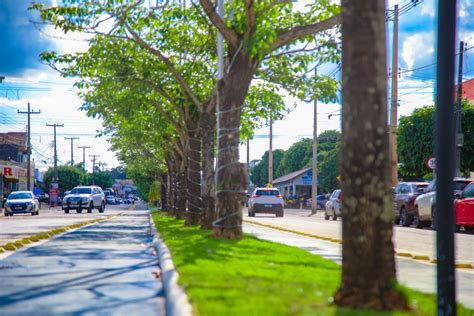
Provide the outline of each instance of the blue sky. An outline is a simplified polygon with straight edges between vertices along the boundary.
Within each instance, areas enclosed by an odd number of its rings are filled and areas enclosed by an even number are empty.
[[[65,124],[65,128],[59,129],[59,158],[63,163],[69,160],[69,144],[63,136],[81,135],[77,145],[90,145],[94,147],[87,154],[97,153],[111,166],[118,164],[113,153],[107,150],[109,146],[104,138],[98,139],[94,137],[96,130],[100,129],[100,121],[87,118],[84,113],[78,110],[82,102],[75,94],[72,80],[62,78],[54,71],[39,63],[38,53],[47,50],[56,50],[62,53],[80,51],[87,48],[86,36],[70,34],[64,35],[50,28],[41,27],[42,31],[29,20],[39,20],[35,13],[27,10],[30,0],[0,0],[0,42],[2,43],[0,53],[0,74],[7,77],[4,84],[0,85],[0,130],[4,131],[25,130],[26,117],[16,114],[17,109],[24,110],[29,101],[34,109],[41,109],[42,115],[32,116],[33,126],[32,130],[36,159],[50,161],[43,157],[52,157],[51,139],[53,130],[45,127],[45,123],[60,122]],[[420,70],[409,72],[405,71],[435,63],[436,58],[434,50],[435,34],[436,0],[425,0],[419,5],[400,17],[399,67],[403,73],[400,80],[399,100],[400,104],[399,111],[400,115],[408,115],[416,108],[433,102],[433,77],[436,67],[432,65]],[[274,139],[274,148],[286,149],[303,136],[309,137],[312,133],[312,106],[308,104],[301,104],[282,120],[274,123],[274,133],[280,137]],[[474,47],[474,0],[459,0],[459,39],[467,41],[467,47]],[[327,113],[337,111],[339,104],[319,104],[318,132],[328,129],[339,129],[340,124],[338,115],[328,119]],[[268,139],[261,138],[251,141],[251,159],[259,159],[268,146]],[[474,78],[474,48],[466,53],[466,61],[464,69],[465,78]],[[387,22],[387,40],[390,47],[392,39],[392,22]],[[404,5],[412,0],[389,0],[388,8],[392,8],[394,4]],[[321,71],[332,72],[334,66],[322,67]],[[256,134],[268,134],[268,129],[256,130]],[[78,150],[74,153],[76,161],[83,156]],[[244,161],[246,148],[242,145],[241,156]],[[295,100],[288,100],[287,105],[291,106]],[[54,0],[42,0],[47,4]],[[43,168],[48,165],[39,163]]]

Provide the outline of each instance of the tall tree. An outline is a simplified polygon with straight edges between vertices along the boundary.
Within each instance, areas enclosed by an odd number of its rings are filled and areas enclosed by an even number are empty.
[[[431,174],[431,170],[427,168],[426,161],[434,155],[433,137],[434,117],[434,106],[426,106],[415,110],[410,115],[401,117],[398,129],[398,147],[399,161],[402,165],[400,169],[401,176],[408,177],[422,178],[427,174]],[[461,152],[461,171],[467,175],[470,170],[474,170],[474,105],[469,105],[467,101],[463,102],[461,117],[464,137],[464,143]]]
[[[242,108],[254,75],[258,73],[263,77],[270,78],[279,71],[277,55],[282,56],[295,50],[294,44],[298,41],[306,42],[315,42],[323,47],[328,48],[324,44],[315,39],[315,34],[331,29],[339,22],[338,5],[332,5],[327,1],[317,1],[310,8],[310,13],[303,13],[293,10],[292,2],[280,1],[233,1],[228,8],[228,15],[233,14],[231,20],[220,17],[212,0],[200,0],[201,5],[209,19],[222,35],[227,45],[226,49],[227,53],[224,76],[217,84],[218,104],[218,148],[216,177],[217,185],[217,210],[220,216],[219,223],[214,229],[214,235],[230,239],[239,239],[242,235],[242,215],[241,202],[244,198],[247,184],[245,167],[239,163],[238,148]],[[315,96],[320,97],[317,93],[324,90],[320,84],[315,84]],[[274,67],[265,67],[266,58],[270,59],[266,64]],[[330,42],[325,38],[321,37],[326,43]],[[304,72],[305,67],[299,68]],[[317,62],[322,61],[316,57]]]
[[[342,84],[343,104],[341,158],[341,185],[343,193],[342,205],[343,215],[343,257],[341,286],[335,296],[335,303],[340,306],[386,310],[407,309],[406,300],[394,286],[396,280],[394,251],[392,239],[393,220],[387,121],[385,6],[385,1],[373,0],[342,0],[342,47],[343,51]]]

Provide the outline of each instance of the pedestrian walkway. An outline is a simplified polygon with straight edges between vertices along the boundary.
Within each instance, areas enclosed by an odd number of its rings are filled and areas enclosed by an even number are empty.
[[[244,223],[244,232],[249,233],[258,238],[280,243],[306,250],[310,252],[341,264],[342,262],[342,247],[338,244],[333,243],[318,239],[281,231],[252,224]],[[400,283],[411,288],[428,293],[436,293],[436,266],[432,264],[419,262],[414,260],[404,258],[396,257],[397,271],[397,277]],[[456,269],[457,279],[456,283],[457,287],[457,298],[459,302],[470,308],[474,308],[474,273],[468,270],[464,271]]]
[[[155,278],[154,273],[158,268],[157,256],[152,252],[148,211],[133,211],[106,221],[84,227],[51,240],[43,244],[23,249],[0,261],[0,315],[125,315],[164,315],[164,294],[160,280]]]

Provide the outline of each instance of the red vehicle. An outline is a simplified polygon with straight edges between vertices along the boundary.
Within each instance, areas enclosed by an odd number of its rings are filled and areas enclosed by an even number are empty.
[[[455,200],[454,206],[455,210],[455,217],[457,231],[462,225],[466,231],[474,231],[474,182],[472,182],[465,187],[460,196],[459,199]]]

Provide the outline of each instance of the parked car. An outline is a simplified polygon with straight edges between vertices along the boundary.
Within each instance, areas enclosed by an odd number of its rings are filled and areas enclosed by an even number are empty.
[[[455,201],[454,206],[456,226],[456,231],[462,226],[467,231],[474,231],[474,182],[471,183],[465,187],[463,191]]]
[[[118,204],[117,203],[116,198],[112,195],[108,195],[107,197],[106,195],[106,203],[112,205]]]
[[[435,220],[436,206],[436,182],[435,180],[430,183],[426,189],[426,193],[419,196],[415,199],[415,203],[416,211],[415,215],[413,219],[413,225],[418,228],[426,227],[431,225],[434,229],[436,226]],[[459,178],[454,178],[454,190],[453,194],[456,196],[459,196],[464,188],[469,184],[474,181],[473,179]]]
[[[101,188],[97,186],[79,186],[72,189],[70,194],[65,197],[62,206],[62,208],[66,214],[72,209],[76,209],[77,213],[81,213],[83,209],[87,209],[88,214],[89,212],[90,214],[95,207],[100,213],[104,212],[106,203],[104,194]]]
[[[327,195],[318,195],[317,198],[317,209],[320,210],[325,210],[325,206],[328,200],[328,199]],[[307,201],[308,206],[311,207],[312,205],[312,198],[309,198]]]
[[[17,191],[9,194],[6,200],[5,205],[5,211],[4,216],[12,216],[17,213],[29,213],[33,216],[35,215],[39,215],[39,202],[35,195],[34,195],[32,191]]]
[[[410,226],[416,214],[415,199],[419,196],[424,193],[426,188],[428,187],[429,183],[425,182],[402,182],[397,185],[394,190],[394,207],[395,223],[399,223],[405,227]]]
[[[324,216],[325,220],[329,220],[330,217],[332,217],[332,220],[337,220],[338,217],[342,217],[341,207],[342,191],[338,189],[334,191],[333,192],[326,203]]]
[[[278,217],[284,217],[284,200],[278,189],[274,188],[256,188],[253,192],[249,200],[248,216],[254,217],[256,213],[269,213],[274,214]]]

